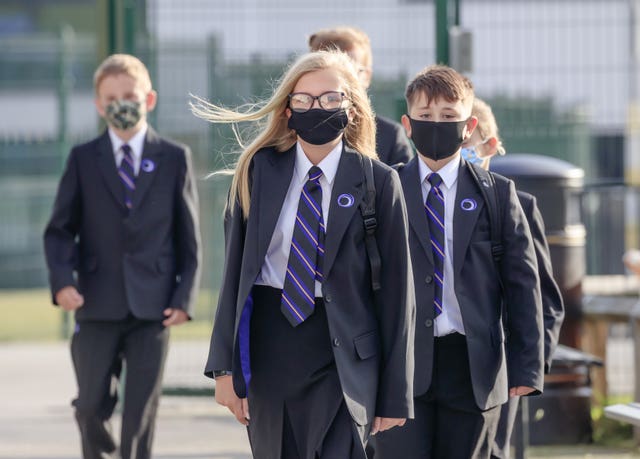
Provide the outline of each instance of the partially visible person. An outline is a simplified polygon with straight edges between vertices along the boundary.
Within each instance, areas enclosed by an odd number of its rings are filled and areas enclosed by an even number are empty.
[[[347,53],[356,66],[359,79],[366,90],[370,87],[372,76],[372,52],[370,40],[366,33],[358,28],[347,26],[321,29],[313,33],[309,38],[308,43],[311,51],[336,49]],[[379,159],[386,164],[391,165],[408,162],[413,156],[412,149],[405,132],[400,124],[380,115],[375,115],[376,127],[376,149]]]
[[[494,174],[496,191],[500,205],[503,255],[499,267],[493,257],[488,206],[470,168],[477,167],[460,158],[461,145],[472,137],[478,120],[471,114],[474,95],[472,82],[448,66],[434,65],[421,70],[409,83],[406,90],[407,112],[401,119],[419,154],[399,170],[409,217],[409,242],[416,293],[417,313],[415,338],[414,419],[409,419],[403,428],[380,433],[372,441],[374,459],[489,458],[497,427],[501,406],[509,397],[540,394],[543,387],[543,354],[542,317],[536,259],[529,229],[512,181]],[[509,339],[505,340],[503,320],[506,315]]]
[[[75,312],[75,328],[71,343],[71,351],[78,387],[78,395],[73,404],[81,436],[83,458],[88,458],[150,459],[163,371],[169,340],[169,328],[187,321],[192,313],[198,289],[201,257],[196,186],[189,148],[161,137],[147,123],[147,114],[155,108],[157,98],[146,67],[137,57],[115,53],[101,63],[94,74],[95,102],[98,114],[107,122],[107,129],[99,137],[72,149],[59,185],[51,216],[44,234],[44,244],[53,301],[64,310]],[[110,421],[118,400],[118,382],[123,375],[124,365],[126,369],[120,441],[119,447],[113,435]]]
[[[549,372],[554,352],[557,345],[560,331],[564,316],[564,307],[560,289],[554,280],[548,244],[545,235],[544,221],[536,203],[536,198],[530,194],[517,189],[517,195],[528,221],[534,244],[540,282],[544,328],[544,351],[545,373]],[[487,103],[476,97],[473,104],[472,113],[478,120],[478,124],[470,137],[463,143],[462,156],[469,162],[480,164],[485,169],[489,170],[491,158],[497,154],[504,155],[506,151],[500,138],[497,123],[491,108]],[[508,402],[502,406],[497,432],[492,449],[491,458],[506,459],[510,458],[510,451],[511,437],[517,412],[520,396],[510,397]]]
[[[214,123],[267,120],[264,126],[240,156],[235,171],[225,215],[225,252],[224,271],[205,374],[216,379],[216,401],[229,409],[240,423],[246,425],[254,459],[365,459],[364,443],[369,435],[403,425],[412,414],[413,342],[415,304],[407,238],[407,214],[397,172],[378,161],[372,160],[377,220],[376,240],[381,260],[381,289],[375,292],[365,243],[364,220],[359,207],[366,193],[362,166],[375,156],[375,125],[369,101],[349,58],[343,52],[319,52],[304,54],[291,65],[270,98],[249,112],[230,110],[201,101],[193,107],[196,114]]]

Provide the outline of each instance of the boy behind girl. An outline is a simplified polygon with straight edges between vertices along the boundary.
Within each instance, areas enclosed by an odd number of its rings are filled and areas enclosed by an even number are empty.
[[[356,65],[359,79],[365,90],[369,88],[372,77],[372,53],[370,40],[365,32],[354,27],[337,27],[321,29],[313,33],[309,38],[308,42],[310,51],[329,50],[336,49],[346,53]],[[375,115],[376,127],[376,151],[378,155],[378,159],[386,164],[391,165],[408,162],[413,155],[412,150],[402,126],[398,123],[382,116]]]
[[[451,68],[437,65],[422,70],[407,86],[406,95],[408,113],[401,120],[419,154],[399,171],[408,210],[410,227],[409,239],[417,301],[414,392],[415,419],[407,421],[405,427],[376,435],[373,441],[376,459],[489,458],[501,406],[510,396],[541,393],[543,381],[543,351],[541,303],[536,261],[528,225],[517,198],[513,182],[496,175],[495,184],[499,197],[504,252],[499,266],[492,257],[489,215],[481,193],[469,170],[472,166],[460,158],[460,146],[472,133],[477,123],[471,112],[474,95],[471,82]],[[507,311],[509,340],[505,341],[502,323],[503,310]]]
[[[82,441],[83,458],[150,458],[163,369],[168,347],[169,327],[185,322],[191,315],[199,280],[200,248],[197,212],[198,202],[189,149],[160,137],[146,122],[146,114],[155,108],[157,97],[144,64],[132,55],[117,54],[109,57],[98,67],[94,77],[96,110],[109,126],[101,136],[72,149],[60,182],[51,217],[44,234],[44,243],[54,304],[74,313],[76,322],[71,349],[78,387],[78,396],[73,403]],[[120,448],[112,435],[110,420],[117,402],[117,383],[124,363],[126,370]]]

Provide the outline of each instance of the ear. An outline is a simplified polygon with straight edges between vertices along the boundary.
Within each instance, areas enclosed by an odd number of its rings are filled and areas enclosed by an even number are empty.
[[[405,130],[407,137],[411,138],[411,126],[410,121],[408,115],[404,114],[403,114],[401,118],[401,122]]]
[[[491,137],[486,140],[486,144],[488,152],[488,153],[487,157],[491,157],[495,155],[498,151],[497,146],[498,148],[498,139],[495,137]]]
[[[100,116],[100,117],[105,118],[106,115],[104,107],[102,107],[98,98],[95,98],[94,101],[95,106],[97,111]]]
[[[157,92],[153,90],[150,90],[146,97],[146,104],[147,112],[149,112],[153,111],[156,106],[157,102]]]
[[[288,120],[291,117],[292,113],[290,109],[291,108],[286,108],[284,113]]]
[[[474,116],[471,116],[467,121],[466,126],[465,124],[466,129],[466,133],[464,137],[465,141],[466,140],[470,138],[478,123],[478,118]]]

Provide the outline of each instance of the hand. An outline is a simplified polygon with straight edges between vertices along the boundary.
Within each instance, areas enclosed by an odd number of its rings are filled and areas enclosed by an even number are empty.
[[[518,387],[513,387],[509,389],[509,396],[511,397],[520,396],[524,396],[531,393],[535,391],[535,389],[527,386],[516,386]]]
[[[55,295],[56,302],[63,310],[68,311],[73,311],[78,309],[83,306],[84,302],[84,298],[77,290],[74,286],[66,286],[58,291]]]
[[[371,435],[375,435],[379,432],[385,431],[397,426],[400,427],[404,426],[406,419],[402,418],[395,418],[375,417],[373,423]]]
[[[175,326],[186,322],[189,318],[188,314],[184,310],[175,308],[166,308],[163,312],[167,318],[162,322],[165,327]]]
[[[249,424],[249,410],[247,398],[240,399],[235,393],[233,388],[232,377],[228,375],[216,377],[215,401],[219,404],[228,408],[240,423],[246,426]]]

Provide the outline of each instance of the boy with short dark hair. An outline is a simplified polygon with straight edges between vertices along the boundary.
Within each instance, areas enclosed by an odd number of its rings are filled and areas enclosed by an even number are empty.
[[[504,253],[499,263],[492,257],[491,230],[487,204],[469,168],[474,167],[460,158],[461,143],[470,137],[478,121],[470,114],[474,95],[471,82],[451,68],[437,65],[425,68],[407,85],[406,96],[408,112],[401,120],[419,155],[399,170],[408,210],[410,228],[409,239],[417,301],[414,392],[415,419],[409,420],[403,428],[378,434],[373,442],[376,459],[397,458],[409,459],[442,458],[489,458],[500,407],[510,396],[540,393],[543,385],[543,353],[541,305],[537,266],[529,228],[511,181],[494,175],[498,197]],[[501,319],[506,310],[509,338],[506,342]]]
[[[170,326],[181,324],[190,318],[197,293],[201,257],[197,212],[198,202],[189,149],[160,137],[146,122],[146,114],[154,109],[157,98],[145,65],[132,55],[116,54],[107,58],[98,68],[94,77],[96,110],[109,126],[103,134],[87,143],[73,148],[60,182],[51,218],[44,233],[44,243],[54,303],[68,311],[74,311],[76,324],[70,347],[78,385],[78,396],[73,402],[81,435],[83,456],[87,458],[150,458],[164,363],[167,353]],[[120,448],[111,433],[110,420],[117,402],[117,383],[124,363],[126,367]]]

